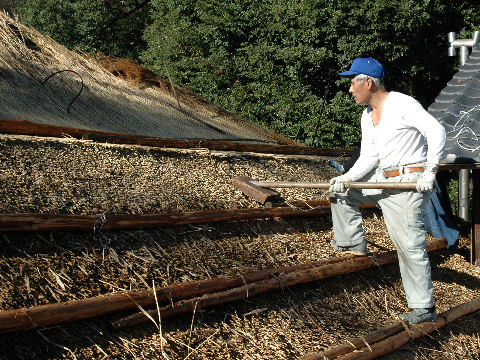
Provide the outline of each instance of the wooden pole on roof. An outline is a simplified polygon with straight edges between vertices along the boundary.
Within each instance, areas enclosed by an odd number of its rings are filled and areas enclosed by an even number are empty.
[[[301,360],[315,360],[336,359],[353,351],[364,348],[368,343],[368,345],[376,343],[394,335],[405,329],[405,326],[400,322],[399,322],[380,329],[372,333],[366,335],[360,338],[353,338],[346,341],[346,343],[338,345],[323,352],[312,353],[307,356],[300,359]]]
[[[110,313],[136,309],[138,305],[144,307],[153,305],[157,302],[161,304],[202,295],[208,293],[216,292],[269,278],[281,276],[283,274],[318,266],[332,264],[347,260],[344,256],[331,259],[308,263],[250,272],[241,275],[229,277],[221,277],[185,283],[156,289],[156,298],[152,289],[133,291],[123,291],[105,295],[96,296],[90,298],[37,306],[23,309],[0,311],[0,333],[4,333],[41,327],[100,316]]]
[[[321,207],[304,210],[288,206],[281,207],[216,210],[205,210],[190,212],[186,212],[155,214],[137,214],[133,215],[117,214],[86,215],[72,214],[0,214],[0,231],[63,231],[80,230],[93,231],[119,229],[148,228],[154,227],[217,222],[277,217],[322,215],[330,212],[330,207]]]
[[[235,301],[247,298],[270,291],[320,280],[326,278],[358,271],[366,269],[375,266],[379,266],[393,263],[397,261],[397,254],[395,250],[384,254],[376,255],[374,259],[366,256],[350,257],[345,261],[301,270],[288,273],[281,276],[252,283],[242,286],[215,293],[210,293],[203,296],[178,302],[156,309],[137,313],[112,322],[112,326],[117,329],[129,327],[150,321],[149,318],[157,318],[159,315],[162,319],[176,315],[188,313],[212,306]],[[427,251],[433,251],[446,247],[446,239],[437,239],[427,243]]]
[[[344,351],[345,347],[341,346],[319,353],[312,354],[300,360],[323,360],[327,359],[346,360],[370,360],[394,351],[410,341],[431,333],[463,316],[474,312],[480,310],[480,296],[473,300],[457,306],[445,312],[438,315],[436,321],[428,322],[412,325],[408,327],[402,323],[395,324],[380,330],[373,334],[360,338],[355,339],[349,344],[350,350],[347,354]],[[383,331],[386,333],[391,333],[399,327],[404,331],[400,331],[388,337],[379,336],[376,342],[367,340],[375,340],[375,334],[379,334]]]
[[[63,138],[67,136],[80,139],[106,143],[147,146],[165,148],[183,148],[187,149],[206,148],[211,150],[249,152],[291,155],[337,156],[351,156],[354,150],[344,149],[310,147],[299,145],[285,145],[273,143],[261,143],[257,140],[246,141],[224,140],[192,139],[173,139],[142,135],[137,135],[117,133],[86,129],[82,129],[35,123],[22,120],[10,120],[0,119],[0,133],[8,134],[38,136]]]

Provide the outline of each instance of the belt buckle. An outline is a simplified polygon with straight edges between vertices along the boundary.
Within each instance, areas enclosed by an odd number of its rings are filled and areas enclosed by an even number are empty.
[[[397,165],[396,167],[392,167],[382,168],[382,172],[389,172],[394,171],[399,169],[399,168]]]

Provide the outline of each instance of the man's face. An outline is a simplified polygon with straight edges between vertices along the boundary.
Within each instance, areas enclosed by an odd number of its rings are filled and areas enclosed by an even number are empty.
[[[368,104],[370,99],[369,82],[371,82],[370,78],[365,79],[362,81],[357,80],[357,78],[352,78],[350,87],[349,92],[353,96],[355,100],[358,105],[366,105]]]

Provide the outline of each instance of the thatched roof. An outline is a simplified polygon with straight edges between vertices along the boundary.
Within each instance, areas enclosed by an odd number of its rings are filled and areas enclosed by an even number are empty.
[[[208,103],[185,89],[178,87],[173,91],[169,81],[155,77],[150,71],[129,60],[108,58],[100,55],[93,57],[71,51],[33,29],[23,25],[10,17],[7,21],[0,21],[0,99],[2,103],[0,118],[12,120],[25,120],[41,123],[122,133],[148,135],[168,138],[227,139],[290,143],[294,142]]]
[[[308,181],[312,182],[327,181],[334,171],[328,167],[326,158],[309,156],[289,156],[249,153],[227,152],[211,152],[205,149],[191,150],[165,149],[137,146],[107,145],[72,139],[61,139],[0,135],[0,168],[2,185],[0,189],[0,213],[42,213],[87,214],[109,213],[120,214],[140,214],[191,211],[213,209],[244,208],[257,206],[253,200],[247,200],[243,194],[232,186],[232,179],[241,176],[247,176],[266,181]],[[282,193],[286,199],[305,199],[326,196],[323,191],[285,189]]]

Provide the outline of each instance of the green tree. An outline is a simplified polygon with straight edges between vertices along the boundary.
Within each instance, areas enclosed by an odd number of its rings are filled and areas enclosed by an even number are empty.
[[[148,46],[142,57],[145,63],[159,73],[165,74],[167,66],[175,82],[188,86],[196,93],[234,112],[261,123],[289,137],[314,145],[356,147],[359,142],[358,118],[362,109],[355,106],[347,94],[348,80],[340,80],[336,73],[347,68],[356,56],[372,56],[383,62],[387,70],[387,87],[413,95],[427,107],[454,72],[454,61],[447,57],[447,45],[446,33],[465,26],[461,8],[446,0],[367,0],[356,2],[348,0],[292,0],[287,2],[279,0],[223,1],[201,0],[194,2],[183,0],[153,0],[152,25],[148,27],[145,36]],[[330,90],[324,103],[327,86]],[[315,128],[318,134],[314,140]]]
[[[473,0],[458,2],[451,0],[304,0],[199,0],[195,1],[185,0],[25,0],[25,5],[20,12],[21,20],[48,34],[68,47],[90,52],[100,51],[108,55],[139,59],[159,75],[167,76],[167,69],[176,84],[187,86],[195,93],[233,112],[264,125],[290,138],[315,146],[358,147],[360,139],[359,119],[362,108],[355,105],[348,93],[348,79],[340,79],[336,73],[347,69],[356,56],[374,56],[386,66],[386,88],[413,95],[427,108],[455,72],[456,59],[447,57],[447,33],[454,30],[462,37],[472,37],[472,32],[480,26],[479,5]]]
[[[27,0],[19,10],[19,18],[26,24],[34,27],[50,36],[55,40],[70,48],[77,48],[82,51],[93,53],[99,51],[107,55],[138,59],[141,52],[145,49],[146,45],[142,38],[142,34],[146,25],[149,21],[150,10],[149,5],[150,1],[128,0],[119,1],[107,0],[79,0],[75,1],[59,0]]]

